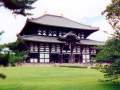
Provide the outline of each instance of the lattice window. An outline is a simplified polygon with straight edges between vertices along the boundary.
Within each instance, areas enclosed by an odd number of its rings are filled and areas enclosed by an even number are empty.
[[[57,36],[57,32],[55,31],[53,31],[53,36]]]
[[[60,52],[60,45],[58,45],[56,46],[57,52]]]
[[[77,46],[76,50],[77,48],[77,52],[80,52],[80,46]]]
[[[44,44],[41,44],[40,47],[40,52],[44,52],[45,51],[45,47]]]
[[[83,48],[82,53],[83,54],[87,53],[86,52],[85,48]]]
[[[82,32],[81,37],[83,40],[84,38],[84,34]]]
[[[51,30],[50,30],[48,34],[48,36],[52,36],[52,34],[53,34]]]
[[[91,54],[96,54],[96,49],[92,49],[91,52]]]
[[[41,31],[40,29],[38,32],[38,35],[42,35],[43,33],[42,29]]]
[[[79,32],[78,36],[79,40],[81,38],[81,34]]]
[[[83,63],[88,62],[90,62],[90,55],[83,55]]]
[[[45,45],[45,51],[48,52],[49,52],[49,45]]]
[[[47,62],[45,63],[49,62],[49,57],[50,59],[49,53],[40,53],[40,62],[42,63],[43,62]]]
[[[36,58],[30,58],[30,63],[37,63],[38,61],[38,59]]]
[[[89,48],[86,48],[86,54],[89,54]]]
[[[59,35],[60,36],[62,36],[62,32],[60,30]]]
[[[30,51],[33,52],[34,50],[34,48],[32,44],[30,46]]]
[[[76,47],[74,47],[73,50],[74,53],[76,53]]]
[[[38,52],[36,51],[38,51],[38,46],[36,45],[34,45],[34,51]]]
[[[38,46],[33,44],[31,44],[30,47],[30,51],[33,52],[37,52],[38,50]]]
[[[51,51],[54,52],[56,51],[56,46],[54,45],[52,45]]]
[[[46,32],[47,31],[43,30],[43,36],[46,36]]]
[[[84,48],[82,53],[85,54],[89,54],[89,48],[85,47],[87,48]]]
[[[62,35],[65,35],[66,33],[67,32],[63,32]]]

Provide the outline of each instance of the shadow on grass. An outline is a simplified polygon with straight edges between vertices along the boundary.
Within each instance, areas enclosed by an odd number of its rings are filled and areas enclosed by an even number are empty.
[[[59,67],[63,67],[72,68],[86,68],[97,69],[98,71],[98,67],[86,66],[82,66],[78,65],[80,66],[76,65],[72,65],[74,66],[68,65],[59,65]]]
[[[2,79],[6,79],[6,75],[5,75],[2,73],[0,73],[0,78]]]
[[[73,68],[89,68],[86,66],[60,66],[58,67],[62,67]]]
[[[107,88],[110,90],[120,90],[120,82],[115,82],[104,80],[98,80],[98,82],[100,82],[102,87]]]

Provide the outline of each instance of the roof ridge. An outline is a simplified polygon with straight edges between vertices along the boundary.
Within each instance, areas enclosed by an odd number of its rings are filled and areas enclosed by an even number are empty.
[[[46,16],[51,16],[63,18],[63,16],[51,14],[44,14],[40,16],[35,18],[31,18],[30,20],[34,20],[42,18]]]
[[[84,25],[82,26],[86,26],[94,28],[98,28],[99,27],[94,27],[90,25],[88,25],[81,23],[78,22],[70,19],[66,17],[63,17],[63,18],[76,23],[79,24]]]

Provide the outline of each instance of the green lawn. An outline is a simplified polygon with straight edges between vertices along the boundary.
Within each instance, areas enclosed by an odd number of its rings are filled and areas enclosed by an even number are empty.
[[[99,81],[99,79],[102,79],[103,77],[102,73],[94,69],[84,69],[76,68],[58,67],[16,67],[12,68],[0,68],[0,72],[1,72],[7,75],[7,78],[5,80],[1,80],[0,78],[0,90],[120,90],[120,86],[114,86],[111,84],[104,83]]]

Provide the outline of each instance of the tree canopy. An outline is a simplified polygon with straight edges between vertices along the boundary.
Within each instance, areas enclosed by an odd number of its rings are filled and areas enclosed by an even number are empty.
[[[105,43],[107,44],[105,44],[100,52],[99,54],[98,52],[97,59],[106,60],[104,59],[108,60],[106,59],[110,60],[114,60],[114,59],[119,57],[120,59],[120,0],[111,0],[111,5],[110,3],[102,13],[103,14],[105,15],[107,20],[108,20],[110,24],[113,28],[115,31],[112,35],[112,38]]]
[[[31,5],[36,1],[38,0],[0,0],[1,5],[0,6],[3,6],[13,11],[13,13],[18,14],[25,15],[23,16],[30,15],[30,13],[27,13],[24,11],[33,9],[33,7]]]
[[[105,44],[105,45],[100,48],[101,49],[99,53],[97,54],[96,59],[98,62],[107,62],[111,63],[118,59],[120,59],[120,40],[118,39],[113,38],[113,39],[108,40]]]
[[[102,13],[103,14],[107,17],[106,18],[113,27],[119,27],[120,23],[119,24],[120,20],[120,0],[112,0],[111,3],[111,5],[110,3]]]
[[[97,55],[96,57],[97,61],[108,62],[110,62],[110,64],[105,66],[101,71],[105,73],[104,75],[108,80],[112,80],[112,81],[119,78],[120,76],[120,0],[111,0],[111,4],[109,4],[103,12],[104,13],[101,13],[105,15],[107,20],[108,20],[110,24],[113,28],[115,30],[114,35],[113,33],[111,39],[109,39],[101,49],[101,50]]]
[[[78,39],[77,35],[72,32],[69,32],[63,36],[59,37],[59,40],[66,42],[67,45],[69,45],[65,47],[66,49],[69,48],[70,50],[71,55],[70,56],[70,63],[73,63],[74,62],[73,57],[73,50],[76,43],[80,41],[80,39]]]
[[[9,43],[5,46],[7,47],[14,52],[24,52],[28,50],[28,48],[26,44],[24,44],[26,43],[21,40],[16,40],[18,41],[11,43]]]

